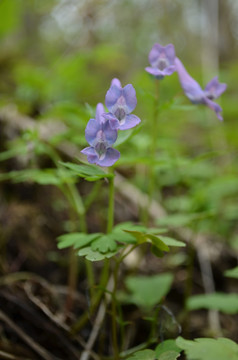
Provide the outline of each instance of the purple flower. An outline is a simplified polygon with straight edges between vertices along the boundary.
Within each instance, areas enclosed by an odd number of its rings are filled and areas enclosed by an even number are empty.
[[[207,97],[211,100],[218,98],[222,93],[226,90],[227,86],[225,83],[219,83],[218,78],[216,75],[206,86],[204,92],[206,96]]]
[[[177,57],[175,60],[176,69],[178,73],[181,85],[184,91],[185,95],[189,98],[192,103],[197,104],[202,104],[206,105],[213,110],[216,114],[219,120],[223,120],[223,119],[220,113],[222,111],[221,106],[210,100],[215,99],[221,95],[226,89],[226,84],[219,83],[217,77],[211,80],[206,86],[205,90],[202,90],[201,86],[189,75],[182,63]]]
[[[117,130],[113,130],[110,126],[109,121],[105,120],[104,115],[104,109],[103,104],[99,103],[97,106],[95,119],[90,119],[86,127],[85,134],[86,139],[90,146],[83,149],[81,152],[87,155],[88,163],[94,163],[101,166],[111,166],[119,159],[120,155],[119,151],[116,150],[111,147],[115,142],[117,138]]]
[[[163,79],[165,75],[166,76],[171,74],[176,71],[176,68],[174,63],[175,59],[175,50],[173,45],[172,44],[168,44],[168,45],[164,47],[157,43],[155,43],[150,52],[148,58],[151,65],[151,67],[146,67],[145,70],[149,73],[153,75],[158,79]]]
[[[110,125],[113,130],[117,129],[124,130],[132,128],[139,124],[141,120],[135,115],[130,113],[135,109],[137,103],[136,94],[134,87],[130,83],[123,88],[122,88],[119,80],[115,78],[112,80],[110,89],[107,92],[105,99],[105,103],[110,113],[104,113],[104,117],[108,120]]]

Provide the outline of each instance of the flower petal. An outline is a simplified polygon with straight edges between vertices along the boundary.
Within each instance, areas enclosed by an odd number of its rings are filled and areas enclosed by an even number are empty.
[[[118,87],[119,84],[113,84],[107,92],[106,94],[105,101],[106,107],[108,108],[109,112],[113,112],[113,107],[114,109],[115,105],[122,94],[122,89],[119,85]]]
[[[133,111],[135,108],[137,104],[136,92],[134,88],[131,84],[129,84],[125,86],[122,91],[122,95],[124,96],[126,104],[125,108],[124,106],[125,111],[127,114]]]
[[[164,71],[157,69],[159,68],[151,67],[146,67],[145,70],[152,75],[160,79],[164,78]]]
[[[223,118],[220,113],[221,111],[222,113],[222,108],[216,103],[207,98],[204,99],[206,105],[216,113],[218,119],[221,121],[223,120]]]
[[[113,86],[113,85],[118,87],[121,88],[121,83],[119,79],[115,78],[113,78],[111,82],[111,86]]]
[[[111,128],[112,130],[116,130],[119,129],[120,123],[118,119],[111,113],[106,113],[102,116],[104,116],[104,118],[108,120]]]
[[[168,44],[168,45],[164,47],[164,51],[166,55],[167,59],[168,59],[170,64],[173,65],[175,60],[175,49],[173,44]]]
[[[111,148],[108,148],[106,152],[105,156],[102,160],[98,160],[97,163],[98,165],[103,166],[107,166],[105,167],[111,166],[118,160],[120,156],[120,152],[115,149]]]
[[[227,88],[227,84],[223,83],[219,83],[218,78],[216,75],[210,82],[209,81],[205,88],[205,95],[210,99],[215,99],[219,97],[226,89]]]
[[[140,123],[141,122],[140,118],[133,114],[130,114],[125,117],[125,122],[121,125],[120,125],[119,129],[122,130],[126,130],[134,127]]]
[[[170,75],[176,71],[176,69],[175,65],[171,65],[167,67],[162,71],[165,76],[168,75]]]
[[[101,129],[101,123],[94,119],[90,119],[88,122],[88,123],[85,130],[85,137],[88,143],[92,146],[96,138],[96,136],[99,130]]]
[[[104,118],[103,118],[102,114],[105,112],[104,107],[102,103],[98,103],[96,109],[96,114],[95,118],[97,122],[102,123],[100,122],[104,122]]]
[[[110,145],[114,144],[117,139],[118,134],[117,130],[112,128],[109,121],[107,119],[106,122],[103,124],[102,129],[104,133],[106,140],[107,144]]]
[[[152,66],[156,64],[161,53],[164,49],[159,43],[155,43],[152,48],[149,54],[148,59],[150,63]]]
[[[205,96],[204,92],[198,83],[198,82],[193,79],[188,73],[182,63],[177,57],[175,60],[175,64],[178,74],[180,82],[186,96],[194,103],[204,103],[204,96]]]
[[[98,156],[94,148],[92,147],[87,147],[80,151],[84,154],[87,155],[87,159],[89,163],[96,163],[98,160]]]

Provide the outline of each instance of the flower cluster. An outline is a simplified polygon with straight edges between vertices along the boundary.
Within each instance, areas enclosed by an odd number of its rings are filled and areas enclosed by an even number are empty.
[[[86,155],[89,162],[102,166],[111,166],[120,158],[120,152],[111,147],[117,141],[118,130],[126,130],[134,127],[139,124],[141,120],[137,116],[132,113],[137,104],[136,93],[134,87],[129,84],[122,88],[120,81],[114,78],[109,89],[106,94],[105,101],[106,106],[109,112],[105,113],[103,104],[99,103],[97,106],[95,119],[90,119],[85,130],[85,137],[90,146],[83,149],[81,152]],[[215,112],[219,120],[223,120],[221,114],[222,108],[216,103],[213,100],[219,97],[226,89],[227,85],[219,82],[217,77],[213,78],[206,86],[204,91],[195,79],[191,77],[178,57],[176,57],[174,46],[170,44],[163,46],[157,43],[152,48],[148,57],[151,66],[144,69],[158,80],[177,72],[183,91],[190,101],[195,104],[203,104],[209,107]]]
[[[94,163],[100,166],[105,166],[107,167],[112,165],[120,158],[120,152],[111,147],[116,141],[118,134],[118,130],[124,130],[132,128],[142,121],[135,115],[130,113],[135,109],[137,102],[135,89],[131,84],[127,84],[123,89],[119,80],[115,78],[111,81],[111,86],[106,95],[105,102],[109,112],[105,113],[103,104],[99,103],[97,106],[95,119],[90,119],[86,127],[85,133],[85,137],[90,146],[83,149],[81,152],[86,155],[89,163]]]
[[[193,104],[202,104],[206,105],[213,110],[216,114],[219,120],[223,120],[221,114],[222,108],[217,104],[211,100],[218,98],[226,89],[227,85],[219,83],[217,76],[211,80],[206,86],[204,91],[201,87],[188,73],[179,58],[176,57],[174,47],[172,44],[170,44],[164,47],[157,43],[152,47],[148,57],[151,67],[146,67],[145,70],[149,73],[156,77],[157,79],[161,79],[168,75],[170,75],[174,72],[177,71],[182,88],[185,94]]]

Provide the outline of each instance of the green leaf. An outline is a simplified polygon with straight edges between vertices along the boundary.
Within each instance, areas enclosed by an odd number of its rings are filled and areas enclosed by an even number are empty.
[[[73,173],[78,176],[84,178],[88,181],[96,181],[105,178],[109,178],[113,177],[113,174],[109,173],[107,173],[101,168],[95,165],[80,165],[68,162],[69,163],[61,162],[60,163],[60,164],[66,167],[71,170],[72,170]]]
[[[135,353],[133,355],[126,359],[129,360],[154,360],[155,358],[155,352],[149,349],[145,350],[142,350]]]
[[[160,236],[157,236],[153,234],[147,233],[141,232],[143,231],[127,230],[123,230],[126,232],[130,234],[136,239],[139,244],[141,244],[145,242],[150,242],[160,250],[165,251],[169,251],[169,247],[160,239]]]
[[[65,234],[58,237],[57,240],[59,241],[58,246],[59,249],[61,249],[72,246],[76,249],[83,247],[89,244],[101,235],[100,233],[89,234],[83,233],[68,233],[70,234]]]
[[[171,246],[180,247],[184,247],[187,245],[184,242],[176,240],[170,237],[160,235],[158,236],[166,245]]]
[[[127,229],[123,230],[127,233],[128,233],[136,239],[139,244],[142,243],[146,242],[146,238],[144,233],[140,231],[132,230],[125,230]]]
[[[153,245],[157,247],[159,250],[168,252],[169,251],[170,251],[169,247],[161,240],[161,238],[155,235],[151,234],[145,234],[146,239],[151,241]]]
[[[215,293],[211,293],[213,294],[198,295],[190,297],[187,301],[186,306],[188,310],[195,310],[203,308],[207,309],[211,309],[218,310],[225,313],[230,314],[234,314],[238,312],[238,296],[237,294]]]
[[[177,337],[176,343],[179,347],[185,351],[188,360],[238,360],[238,345],[230,339],[224,338],[213,339],[207,338],[199,338],[192,341],[183,339],[182,337]]]
[[[52,185],[59,186],[63,183],[70,182],[74,182],[72,174],[68,171],[64,169],[46,169],[42,170],[34,169],[28,169],[26,170],[16,171],[12,171],[8,173],[2,174],[0,174],[0,181],[5,180],[11,180],[15,182],[21,182],[32,181],[37,183],[41,185]]]
[[[125,222],[117,225],[113,228],[111,235],[115,241],[116,241],[127,244],[135,244],[136,242],[135,238],[132,235],[125,231],[126,230],[132,230],[136,228],[145,228],[137,225],[135,225],[129,222]]]
[[[27,146],[25,144],[23,145],[14,144],[16,145],[12,148],[8,150],[4,151],[0,153],[0,161],[8,160],[9,159],[13,157],[15,157],[21,155],[26,155],[27,153]]]
[[[128,233],[126,233],[122,230],[118,229],[114,230],[113,231],[111,234],[111,237],[116,241],[120,243],[129,244],[135,244],[136,242],[135,238]]]
[[[156,347],[155,351],[156,357],[160,360],[176,360],[178,357],[181,351],[181,349],[176,345],[176,341],[171,339],[170,340],[166,340],[164,341]]]
[[[234,278],[238,278],[238,266],[232,269],[228,269],[230,270],[225,271],[225,276]]]
[[[85,256],[85,258],[91,261],[99,261],[105,259],[105,258],[109,258],[113,256],[117,253],[117,250],[112,252],[108,252],[104,254],[103,254],[100,252],[92,250],[93,249],[89,246],[90,247],[85,247],[80,250],[79,249],[78,255],[81,256]]]
[[[161,258],[164,256],[164,252],[158,249],[156,246],[152,245],[151,248],[152,255],[153,253],[156,257]]]
[[[160,360],[176,360],[180,355],[180,353],[178,353],[175,351],[166,351],[168,352],[164,352],[161,356],[160,354],[160,357],[157,358]]]
[[[149,309],[158,304],[161,300],[169,291],[173,281],[173,275],[169,273],[165,273],[160,275],[146,276],[131,276],[127,277],[126,282],[126,286],[131,293],[131,294],[126,297],[126,301],[148,309]]]
[[[104,254],[110,252],[116,251],[118,247],[117,244],[111,235],[110,234],[108,235],[104,235],[99,238],[92,243],[91,248],[94,251],[99,251],[99,252]]]
[[[129,129],[128,131],[122,131],[118,133],[118,137],[116,142],[115,147],[117,147],[125,142],[131,137],[133,133],[133,129]]]

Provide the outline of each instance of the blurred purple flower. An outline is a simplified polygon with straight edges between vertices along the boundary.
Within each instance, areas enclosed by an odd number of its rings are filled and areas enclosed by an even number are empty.
[[[225,83],[219,83],[218,78],[216,75],[206,86],[204,92],[206,96],[207,97],[211,100],[218,98],[222,93],[226,90],[227,86]]]
[[[176,71],[176,68],[174,63],[175,59],[175,50],[173,45],[172,44],[168,44],[168,45],[164,47],[157,43],[155,43],[150,52],[148,58],[151,65],[151,67],[146,67],[145,70],[149,73],[153,75],[158,79],[163,79],[165,75],[166,76],[171,74]]]
[[[221,95],[226,89],[226,84],[219,83],[217,77],[216,77],[209,82],[204,90],[202,90],[201,86],[189,75],[182,63],[177,57],[175,60],[176,70],[177,70],[181,85],[184,91],[185,95],[189,98],[192,103],[197,104],[202,104],[206,105],[213,110],[216,114],[219,120],[223,120],[223,119],[220,113],[222,110],[220,106],[210,99],[215,99]]]
[[[114,164],[118,160],[120,156],[120,152],[116,150],[111,147],[115,142],[117,138],[117,130],[113,130],[110,126],[109,121],[105,120],[104,115],[104,109],[103,104],[99,103],[97,106],[95,119],[90,119],[86,127],[85,133],[85,137],[90,146],[83,149],[81,152],[86,155],[89,163],[94,163],[101,166],[110,166]]]
[[[106,120],[108,120],[110,125],[113,130],[117,129],[124,130],[132,128],[139,124],[141,120],[135,115],[130,114],[135,108],[137,103],[136,94],[134,87],[130,83],[123,88],[122,88],[119,80],[115,78],[112,80],[110,88],[107,92],[105,99],[105,103],[110,113],[104,113],[103,115]]]

